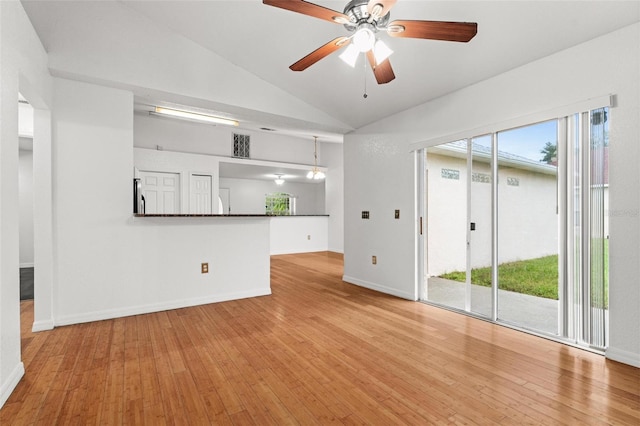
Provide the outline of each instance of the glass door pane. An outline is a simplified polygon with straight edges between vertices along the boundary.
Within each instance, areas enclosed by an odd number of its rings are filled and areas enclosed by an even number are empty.
[[[558,335],[558,250],[559,236],[557,181],[557,120],[532,125],[497,133],[498,185],[498,210],[497,215],[498,231],[498,319],[521,327],[552,334]]]
[[[462,310],[466,310],[467,293],[466,276],[467,254],[467,141],[458,141],[428,148],[426,152],[427,175],[426,192],[426,219],[425,223],[426,255],[427,301]]]
[[[469,222],[468,226],[469,234],[469,261],[468,274],[470,278],[470,311],[486,317],[491,317],[492,307],[491,254],[492,224],[491,215],[492,195],[491,186],[492,178],[491,174],[492,142],[491,134],[472,139],[471,150],[471,160]]]

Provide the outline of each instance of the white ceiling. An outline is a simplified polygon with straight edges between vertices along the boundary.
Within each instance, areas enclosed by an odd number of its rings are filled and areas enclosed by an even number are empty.
[[[395,52],[390,59],[397,79],[386,85],[376,85],[371,69],[364,69],[362,58],[354,70],[343,63],[336,52],[302,72],[292,72],[288,66],[333,38],[347,33],[343,26],[265,5],[259,0],[151,1],[109,1],[107,6],[149,21],[179,36],[183,36],[272,85],[333,117],[346,126],[330,135],[319,125],[315,129],[313,123],[284,122],[260,111],[241,121],[244,128],[272,127],[279,131],[308,136],[320,133],[339,141],[348,128],[354,129],[567,48],[631,24],[640,20],[640,1],[423,1],[399,0],[391,12],[391,19],[437,20],[478,22],[478,35],[468,43],[462,43],[383,37]],[[23,0],[23,4],[47,51],[57,51],[76,46],[79,39],[86,46],[105,36],[99,31],[92,31],[92,23],[87,21],[87,1],[41,1]],[[112,29],[124,38],[131,34],[129,42],[136,44],[135,29],[112,17],[119,15],[102,13],[99,19],[108,23]],[[316,4],[342,11],[347,1],[318,0]],[[133,87],[134,94],[144,93],[145,87]],[[154,94],[156,102],[171,101],[159,95]],[[232,116],[235,109],[229,106],[227,113]],[[365,81],[368,97],[364,99]]]

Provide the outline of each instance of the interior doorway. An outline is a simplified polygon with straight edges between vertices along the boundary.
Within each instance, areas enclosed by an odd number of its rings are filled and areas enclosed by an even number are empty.
[[[219,190],[219,204],[221,205],[220,210],[220,214],[231,214],[231,205],[230,188],[224,188],[220,187]]]
[[[18,105],[19,126],[18,130],[19,142],[18,182],[19,204],[19,241],[20,301],[34,299],[34,189],[33,174],[33,141],[34,115],[33,108],[19,92]]]

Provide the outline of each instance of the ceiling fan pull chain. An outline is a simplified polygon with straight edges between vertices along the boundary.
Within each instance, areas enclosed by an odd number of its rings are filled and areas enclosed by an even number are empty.
[[[364,71],[363,75],[364,79],[364,92],[363,97],[365,100],[368,96],[367,91],[367,77],[366,79],[367,73],[367,63],[365,59],[364,64]]]

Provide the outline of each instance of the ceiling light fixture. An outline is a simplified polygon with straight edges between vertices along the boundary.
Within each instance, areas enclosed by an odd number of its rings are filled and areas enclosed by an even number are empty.
[[[377,40],[374,46],[374,51],[373,49],[375,60],[376,60],[376,64],[380,64],[390,56],[394,52],[381,40]]]
[[[309,179],[320,180],[325,178],[325,173],[320,170],[319,169],[317,165],[317,136],[314,136],[314,166],[312,170],[308,172],[307,177]]]
[[[372,49],[375,43],[374,26],[368,23],[364,23],[359,25],[358,29],[353,37],[352,44],[361,52],[366,52]]]
[[[169,116],[184,119],[216,124],[221,124],[234,126],[238,126],[239,122],[235,120],[202,113],[199,113],[163,107],[155,107],[155,110],[150,113],[155,114]]]
[[[354,45],[355,44],[349,44],[349,45],[343,53],[339,55],[340,59],[341,59],[351,67],[355,67],[356,62],[359,56],[360,52]]]
[[[282,185],[286,182],[285,181],[282,177],[282,175],[278,174],[276,179],[273,181],[278,185]]]

